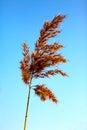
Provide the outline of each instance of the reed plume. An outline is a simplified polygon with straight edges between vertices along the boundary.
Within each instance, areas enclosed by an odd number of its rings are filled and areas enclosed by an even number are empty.
[[[31,89],[34,90],[35,94],[39,96],[42,101],[47,101],[45,100],[49,99],[55,103],[59,102],[58,101],[56,97],[54,96],[53,92],[49,89],[43,84],[39,85],[35,85],[35,88],[32,87],[32,79],[39,78],[43,78],[53,76],[57,74],[61,74],[63,76],[67,76],[67,74],[58,68],[58,65],[61,63],[65,63],[68,61],[59,53],[60,49],[64,48],[65,47],[58,42],[56,42],[49,44],[48,41],[49,39],[54,37],[58,35],[57,34],[61,33],[61,30],[56,29],[58,28],[60,24],[66,16],[64,15],[58,15],[54,17],[52,21],[48,22],[49,21],[45,21],[43,27],[40,31],[40,35],[38,39],[35,44],[35,48],[33,52],[31,53],[29,52],[29,48],[27,43],[25,41],[22,46],[23,48],[23,61],[22,59],[20,63],[20,67],[22,74],[22,79],[25,84],[28,85],[29,89],[27,104],[26,111],[25,119],[24,124],[24,130],[26,130],[26,125],[28,114],[28,110],[30,98],[30,95]]]

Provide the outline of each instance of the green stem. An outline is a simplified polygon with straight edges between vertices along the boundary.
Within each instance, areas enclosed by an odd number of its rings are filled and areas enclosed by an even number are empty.
[[[30,97],[31,87],[31,80],[29,86],[28,97],[27,102],[26,111],[24,123],[24,130],[26,130],[27,121],[28,119],[28,110],[30,101]]]

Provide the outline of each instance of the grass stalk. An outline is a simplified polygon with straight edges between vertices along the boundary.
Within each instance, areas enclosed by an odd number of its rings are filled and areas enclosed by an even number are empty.
[[[26,112],[24,122],[24,130],[28,129],[27,128],[27,124],[28,116],[29,106],[30,102],[30,98],[31,86],[31,81],[30,81],[28,93],[27,104],[26,108]]]

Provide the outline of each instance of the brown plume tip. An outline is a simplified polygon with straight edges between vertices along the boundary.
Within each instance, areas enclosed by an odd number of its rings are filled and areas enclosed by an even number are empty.
[[[22,74],[22,80],[23,80],[25,84],[29,84],[30,76],[31,78],[29,71],[29,69],[28,69],[30,65],[29,63],[30,61],[29,49],[27,43],[24,42],[22,46],[23,48],[23,59],[20,63],[20,67]]]

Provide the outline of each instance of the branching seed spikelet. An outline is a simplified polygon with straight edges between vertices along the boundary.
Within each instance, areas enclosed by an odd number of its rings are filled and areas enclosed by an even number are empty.
[[[52,100],[53,102],[57,103],[58,101],[54,95],[51,91],[51,89],[50,91],[47,87],[46,88],[44,84],[40,85],[36,85],[36,88],[34,90],[36,95],[38,95],[42,101],[46,101],[48,99]]]

